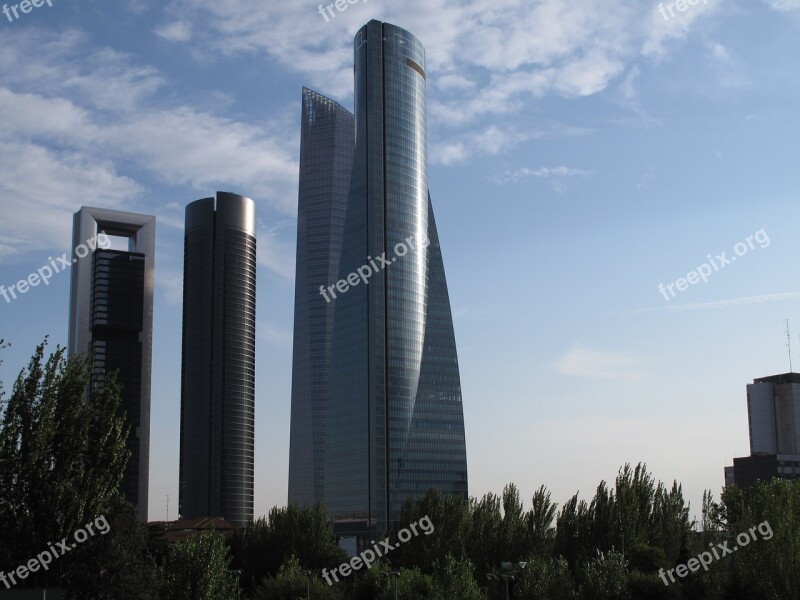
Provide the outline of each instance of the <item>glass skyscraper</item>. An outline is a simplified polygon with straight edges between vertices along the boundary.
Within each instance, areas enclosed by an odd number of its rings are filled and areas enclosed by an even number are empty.
[[[355,36],[355,143],[341,245],[329,236],[329,267],[338,262],[338,276],[309,281],[303,292],[326,309],[333,322],[329,346],[310,344],[308,352],[320,356],[316,366],[328,370],[320,395],[293,393],[291,462],[304,446],[314,447],[324,438],[324,463],[306,468],[304,476],[321,482],[324,502],[340,533],[365,538],[381,534],[397,516],[404,500],[436,487],[444,494],[467,496],[467,469],[460,378],[447,285],[427,181],[425,49],[410,32],[386,23],[371,21]],[[319,291],[374,261],[384,256],[389,266],[374,270],[366,285],[354,285],[328,302]],[[320,328],[328,324],[302,311],[296,315],[295,358],[306,339],[297,335],[298,328]],[[326,416],[312,424],[322,435],[294,439],[303,426],[293,422],[313,414],[315,409]],[[298,274],[302,268],[300,249],[318,241],[318,231],[298,228]],[[327,193],[331,214],[339,210],[338,190],[331,184]],[[300,477],[290,478],[290,499],[294,497]],[[312,175],[301,161],[301,183]],[[301,192],[299,213],[307,200]],[[301,157],[309,140],[304,137]]]
[[[308,507],[324,497],[325,425],[327,406],[330,351],[335,303],[323,302],[318,289],[322,282],[337,281],[354,146],[354,115],[337,103],[311,90],[303,88],[300,169],[298,216],[291,429],[289,476],[289,502]]]
[[[244,525],[253,518],[254,482],[256,258],[255,204],[251,199],[234,194],[218,192],[217,197],[198,200],[186,206],[184,261],[179,511],[182,518],[222,517],[235,525]]]

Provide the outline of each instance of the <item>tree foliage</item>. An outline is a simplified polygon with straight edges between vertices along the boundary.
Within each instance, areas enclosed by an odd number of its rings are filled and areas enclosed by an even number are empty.
[[[304,570],[296,556],[291,556],[280,567],[276,575],[272,577],[265,578],[256,589],[253,600],[296,600],[300,598],[306,598],[308,593],[316,600],[338,600],[343,599],[343,586],[335,584],[329,585],[321,579],[319,571]]]
[[[321,503],[312,508],[305,508],[293,505],[281,508],[273,508],[266,519],[262,517],[235,532],[231,537],[230,542],[234,557],[233,568],[243,570],[242,581],[248,588],[278,574],[279,568],[294,556],[303,569],[320,571],[324,568],[333,568],[347,559],[346,554],[338,547],[332,526]]]
[[[95,389],[90,403],[86,395],[90,379],[90,366],[80,357],[65,358],[65,348],[58,347],[54,353],[45,359],[46,340],[38,346],[27,367],[19,373],[8,401],[0,394],[0,521],[4,529],[0,544],[0,569],[8,571],[46,549],[49,543],[70,536],[88,522],[109,513],[129,456],[125,443],[128,433],[124,417],[118,414],[120,399],[118,386],[111,377],[101,389]],[[28,584],[41,584],[58,582],[67,563],[59,563],[58,570],[39,571],[30,577]]]
[[[171,547],[165,564],[162,569],[162,599],[167,600],[234,600],[239,597],[236,575],[229,569],[231,561],[228,547],[221,533],[206,530],[193,535]]]

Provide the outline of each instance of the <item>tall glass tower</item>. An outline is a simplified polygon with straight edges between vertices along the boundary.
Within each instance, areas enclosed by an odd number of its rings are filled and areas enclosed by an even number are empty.
[[[322,282],[337,281],[354,146],[354,115],[337,103],[305,87],[302,96],[302,113],[297,245],[294,340],[289,479],[289,503],[310,506],[323,499],[325,463],[325,426],[327,406],[331,340],[336,303],[323,302],[318,289]]]
[[[450,305],[438,237],[427,182],[425,55],[422,43],[409,32],[386,23],[371,20],[355,37],[355,144],[337,278],[313,282],[317,287],[343,280],[377,257],[385,256],[390,265],[373,273],[367,285],[355,285],[335,298],[330,352],[323,355],[322,364],[329,364],[326,417],[324,423],[324,501],[341,535],[351,535],[367,541],[382,533],[396,519],[405,498],[421,495],[434,486],[447,495],[467,496],[467,468],[460,380]],[[308,398],[296,397],[292,404],[308,403]],[[319,303],[327,303],[317,291]]]
[[[253,518],[254,478],[256,255],[255,204],[251,199],[234,194],[218,192],[217,197],[198,200],[186,206],[184,263],[179,512],[183,518],[222,517],[234,524],[244,525]]]

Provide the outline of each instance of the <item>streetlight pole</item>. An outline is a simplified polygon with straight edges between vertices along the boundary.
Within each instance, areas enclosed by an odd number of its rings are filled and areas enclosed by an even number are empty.
[[[231,570],[231,574],[232,573],[236,575],[237,591],[237,597],[239,597],[241,592],[240,587],[240,577],[244,570],[238,569],[234,570]]]
[[[388,579],[390,578],[394,579],[394,592],[395,600],[397,600],[397,580],[400,574],[399,571],[389,571],[385,572],[380,572],[380,576]]]
[[[304,572],[307,578],[307,600],[310,600],[311,596],[310,595],[310,585],[312,577],[312,571],[308,570],[305,570]]]
[[[502,576],[502,578],[505,582],[506,600],[509,600],[509,583],[510,581],[514,581],[515,579],[514,575],[513,575],[506,574]]]
[[[515,566],[522,570],[527,566],[527,562],[519,562],[515,564],[509,561],[501,562],[501,573],[486,573],[487,580],[492,581],[499,581],[501,580],[505,582],[505,596],[506,600],[510,600],[509,589],[509,583],[515,581],[519,571],[515,570]]]

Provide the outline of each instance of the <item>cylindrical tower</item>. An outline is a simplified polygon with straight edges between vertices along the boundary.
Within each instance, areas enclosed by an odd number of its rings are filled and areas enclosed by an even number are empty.
[[[216,199],[208,198],[192,202],[186,209],[184,276],[183,347],[181,401],[180,513],[183,518],[222,517],[235,524],[243,525],[252,519],[254,480],[256,252],[255,204],[251,199],[234,194],[219,192]]]

